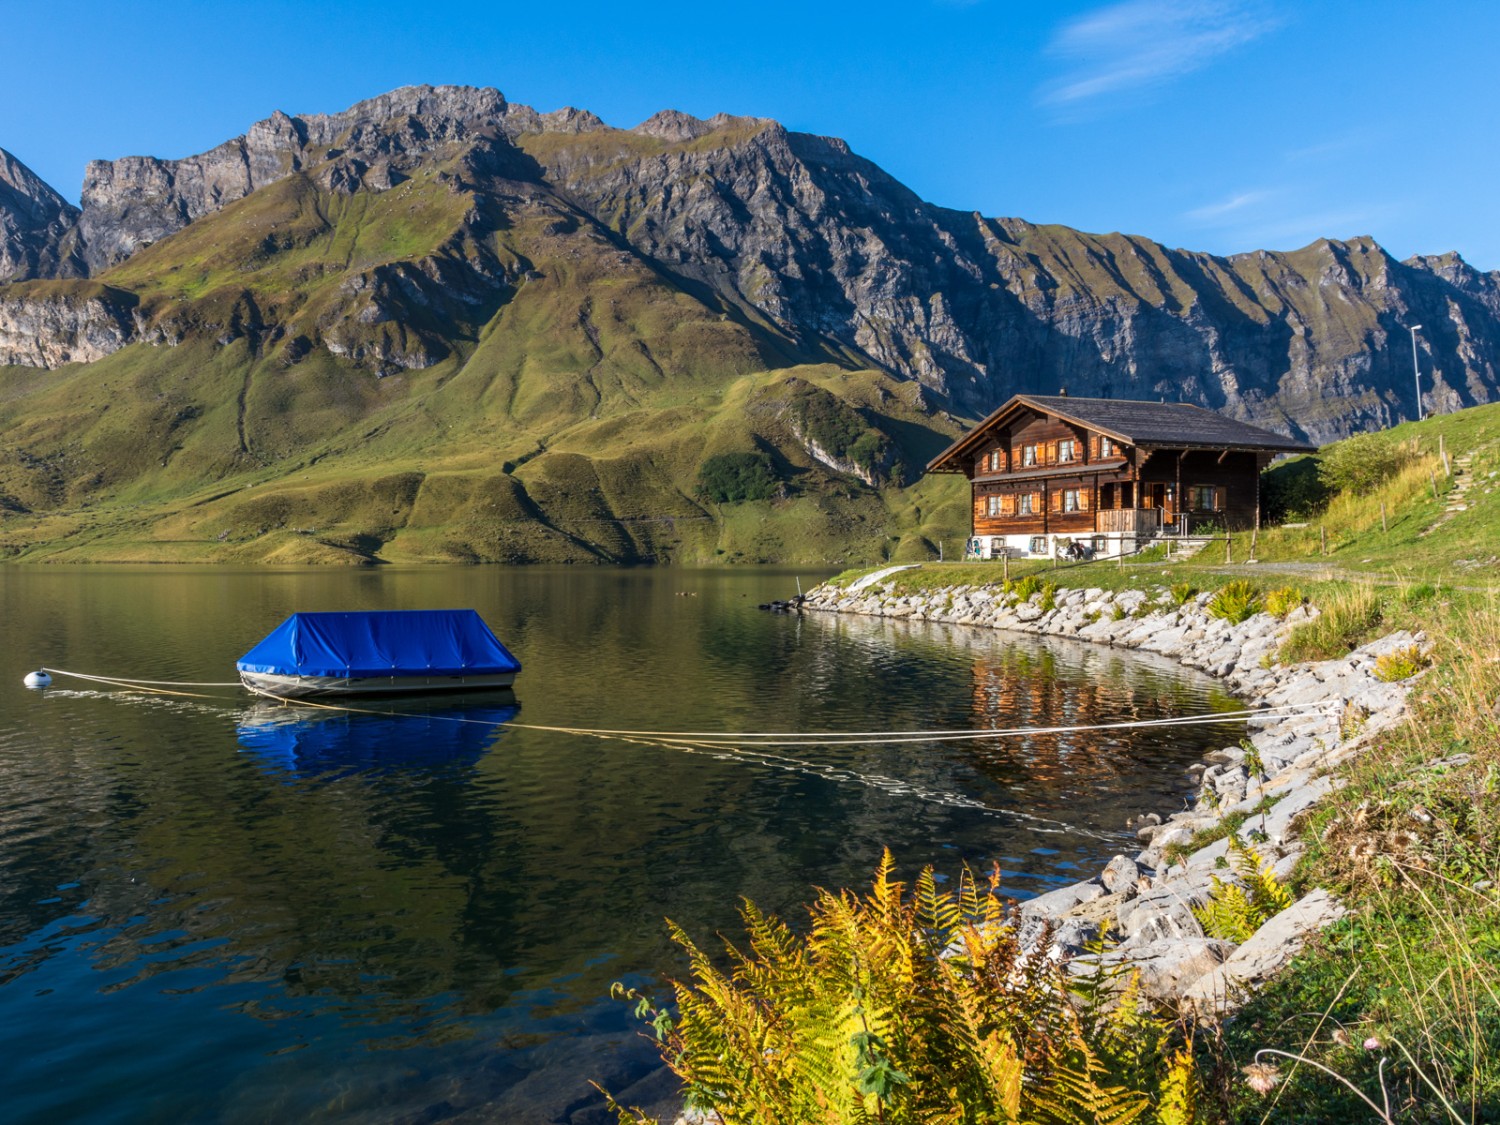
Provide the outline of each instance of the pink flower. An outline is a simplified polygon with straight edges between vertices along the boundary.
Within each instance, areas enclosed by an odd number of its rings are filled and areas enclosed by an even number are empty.
[[[1384,1047],[1382,1041],[1376,1037],[1372,1036],[1366,1039],[1363,1044],[1364,1049],[1368,1051],[1375,1051],[1380,1050]]]

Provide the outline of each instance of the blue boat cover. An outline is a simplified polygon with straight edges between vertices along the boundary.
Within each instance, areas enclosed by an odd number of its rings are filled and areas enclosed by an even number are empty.
[[[293,614],[237,662],[240,672],[343,678],[480,675],[519,671],[521,666],[474,610],[438,610],[323,612]]]

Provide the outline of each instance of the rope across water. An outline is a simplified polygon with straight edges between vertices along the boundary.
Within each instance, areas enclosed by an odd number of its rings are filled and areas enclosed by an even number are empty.
[[[460,716],[426,715],[428,719],[602,738],[648,739],[659,744],[679,744],[700,747],[734,747],[749,743],[762,747],[823,747],[976,741],[1007,737],[1020,737],[1243,722],[1251,717],[1315,712],[1328,709],[1328,703],[1309,703],[1257,709],[1248,708],[1161,719],[1124,721],[1115,723],[966,730],[833,732],[815,735],[798,732],[651,731],[610,728],[594,728],[474,719]],[[240,682],[153,681],[101,676],[51,668],[42,669],[53,675],[161,694],[211,698],[200,694],[163,690],[166,685],[177,687],[242,687]],[[401,717],[399,712],[293,699],[249,689],[255,694],[287,704],[323,710]]]

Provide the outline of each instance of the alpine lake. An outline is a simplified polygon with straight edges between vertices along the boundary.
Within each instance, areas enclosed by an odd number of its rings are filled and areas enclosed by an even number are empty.
[[[590,1078],[627,1101],[668,1112],[675,1086],[627,1005],[608,997],[612,981],[650,987],[687,970],[663,920],[670,918],[708,947],[738,935],[742,897],[798,923],[815,887],[865,887],[887,846],[907,877],[929,863],[943,876],[1000,865],[1004,892],[1020,898],[1094,873],[1113,853],[1136,850],[1126,817],[1178,807],[1189,790],[1187,766],[1244,734],[1240,725],[1102,730],[938,742],[707,746],[651,739],[656,732],[887,732],[1099,725],[1235,708],[1212,680],[1142,654],[972,628],[759,610],[824,576],[812,571],[482,567],[287,571],[181,567],[4,567],[0,582],[0,1052],[5,1122],[612,1122]],[[513,693],[353,702],[354,711],[275,704],[233,687],[175,687],[154,695],[61,677],[45,692],[21,685],[37,666],[161,681],[234,681],[234,661],[295,610],[475,608],[525,665]],[[643,733],[601,738],[579,728]]]

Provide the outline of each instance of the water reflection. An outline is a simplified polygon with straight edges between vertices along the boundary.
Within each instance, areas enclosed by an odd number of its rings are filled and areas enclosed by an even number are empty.
[[[452,771],[474,766],[482,754],[501,737],[504,725],[520,714],[513,691],[486,693],[481,704],[473,696],[359,701],[349,708],[260,701],[240,714],[236,731],[241,748],[256,758],[268,772],[308,780],[334,781],[353,774],[380,775],[415,769]]]
[[[210,698],[152,697],[91,690],[26,692],[19,680],[35,664],[155,679],[225,680],[237,655],[295,609],[475,607],[526,663],[524,723],[534,726],[743,731],[967,730],[1177,716],[1233,706],[1210,681],[1146,657],[977,629],[828,616],[772,617],[753,607],[793,588],[790,573],[464,569],[350,574],[0,569],[0,611],[9,642],[0,653],[0,1056],[22,1062],[7,1090],[7,1120],[445,1119],[524,1087],[532,1100],[500,1120],[550,1121],[587,1104],[598,1056],[569,1036],[625,1030],[604,996],[613,978],[681,971],[663,917],[701,936],[735,932],[741,895],[796,921],[812,887],[863,883],[886,845],[904,866],[1002,863],[1009,891],[1032,894],[1129,846],[1124,817],[1183,796],[1186,765],[1238,735],[1234,728],[1045,735],[964,743],[692,748],[509,726],[514,698],[363,702],[353,715],[251,703],[231,689]]]

